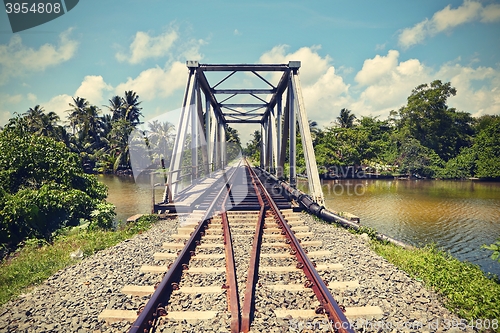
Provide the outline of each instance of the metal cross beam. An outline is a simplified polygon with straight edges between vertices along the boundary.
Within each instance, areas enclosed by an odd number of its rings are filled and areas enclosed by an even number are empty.
[[[289,173],[288,178],[291,186],[296,188],[296,136],[300,132],[306,165],[310,192],[313,199],[322,206],[324,202],[307,116],[300,86],[299,75],[300,61],[291,61],[287,64],[200,64],[196,61],[187,61],[189,75],[182,108],[178,131],[174,145],[173,157],[170,165],[167,189],[169,201],[174,201],[183,178],[184,152],[189,150],[191,162],[190,175],[192,182],[195,177],[204,175],[225,167],[228,162],[226,139],[227,124],[235,123],[248,124],[260,124],[261,138],[261,166],[279,177],[283,177],[287,147],[289,152]],[[223,88],[218,86],[229,85],[238,72],[244,72],[268,87],[264,88],[240,88],[233,87]],[[212,86],[205,74],[211,72],[227,73]],[[188,126],[191,126],[191,139],[187,138]],[[243,96],[243,102],[236,102],[236,96]],[[189,140],[189,149],[184,146]],[[285,100],[285,109],[281,108]],[[277,76],[279,80],[272,82]]]

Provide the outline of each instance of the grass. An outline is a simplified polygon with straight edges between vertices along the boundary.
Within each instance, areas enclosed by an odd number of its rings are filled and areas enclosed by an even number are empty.
[[[384,244],[373,240],[372,245],[374,251],[415,278],[422,281],[426,286],[432,288],[444,297],[444,305],[451,311],[466,320],[489,319],[500,319],[500,286],[497,276],[486,277],[479,267],[467,262],[462,262],[445,252],[439,250],[433,245],[411,250],[402,249],[391,244]]]
[[[0,264],[0,305],[4,304],[13,298],[42,282],[59,270],[75,263],[79,260],[70,258],[70,253],[80,248],[86,257],[96,252],[113,246],[120,242],[148,229],[158,218],[153,215],[142,216],[136,223],[126,225],[115,231],[78,229],[65,230],[55,237],[51,243],[39,240],[29,240],[9,258],[3,260]]]

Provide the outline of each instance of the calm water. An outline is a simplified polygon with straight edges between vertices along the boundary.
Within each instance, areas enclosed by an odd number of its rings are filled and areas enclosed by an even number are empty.
[[[500,264],[490,259],[490,251],[480,249],[481,245],[493,243],[500,234],[500,183],[462,181],[399,180],[344,180],[340,181],[323,181],[323,188],[327,208],[332,210],[349,212],[360,217],[361,224],[374,228],[380,232],[413,245],[421,245],[433,242],[459,259],[466,260],[481,266],[484,271],[500,275]],[[298,184],[300,189],[307,191],[307,182],[302,181]]]
[[[432,242],[462,260],[466,260],[480,265],[484,271],[494,273],[500,276],[500,264],[489,259],[490,252],[480,249],[481,245],[493,243],[500,234],[500,183],[474,182],[470,181],[388,180],[345,180],[341,181],[323,181],[323,188],[327,207],[332,210],[349,212],[359,216],[362,224],[373,228],[392,237],[414,245],[421,245]],[[151,212],[151,190],[146,186],[139,186],[134,183],[133,177],[120,177],[108,175],[99,175],[99,180],[105,183],[109,188],[108,200],[117,206],[117,219],[125,220],[134,214]],[[307,182],[299,181],[299,188],[307,192]],[[161,197],[162,189],[156,191],[157,198]]]

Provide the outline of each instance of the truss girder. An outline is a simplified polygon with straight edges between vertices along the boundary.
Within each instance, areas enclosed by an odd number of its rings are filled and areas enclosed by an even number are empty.
[[[225,167],[227,163],[226,124],[260,124],[261,142],[261,167],[282,178],[288,149],[288,158],[290,166],[289,181],[291,186],[295,187],[297,183],[296,154],[296,126],[298,125],[301,136],[311,195],[320,205],[324,204],[324,200],[316,164],[309,126],[302,95],[298,73],[300,62],[291,61],[287,64],[240,64],[234,65],[200,64],[195,61],[187,61],[189,73],[173,154],[169,171],[168,185],[166,191],[169,200],[174,202],[181,176],[182,155],[188,132],[187,127],[191,125],[191,147],[192,179],[196,178],[198,172],[210,173],[215,170]],[[265,84],[268,88],[223,88],[218,86],[229,84],[233,75],[239,72],[249,72]],[[228,72],[215,85],[211,86],[205,72]],[[278,84],[273,84],[265,72],[282,72]],[[237,103],[235,96],[243,96],[244,102]],[[202,171],[199,171],[199,163],[202,163]],[[201,153],[202,161],[197,156]]]

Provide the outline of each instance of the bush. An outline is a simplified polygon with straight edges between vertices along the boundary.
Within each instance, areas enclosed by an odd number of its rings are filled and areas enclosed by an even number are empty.
[[[474,176],[475,172],[477,154],[472,148],[468,147],[461,150],[460,154],[456,157],[449,160],[445,165],[445,167],[437,172],[437,177],[445,179],[465,179]]]
[[[81,220],[96,220],[95,224],[101,227],[110,227],[112,219],[110,220],[109,206],[104,200],[108,194],[105,186],[97,181],[95,177],[84,173],[77,155],[71,153],[65,145],[50,138],[11,131],[2,131],[0,135],[0,188],[0,243],[3,247],[12,248],[25,239],[30,237],[50,239],[53,232],[62,227],[78,225]],[[96,210],[104,212],[96,214]]]

